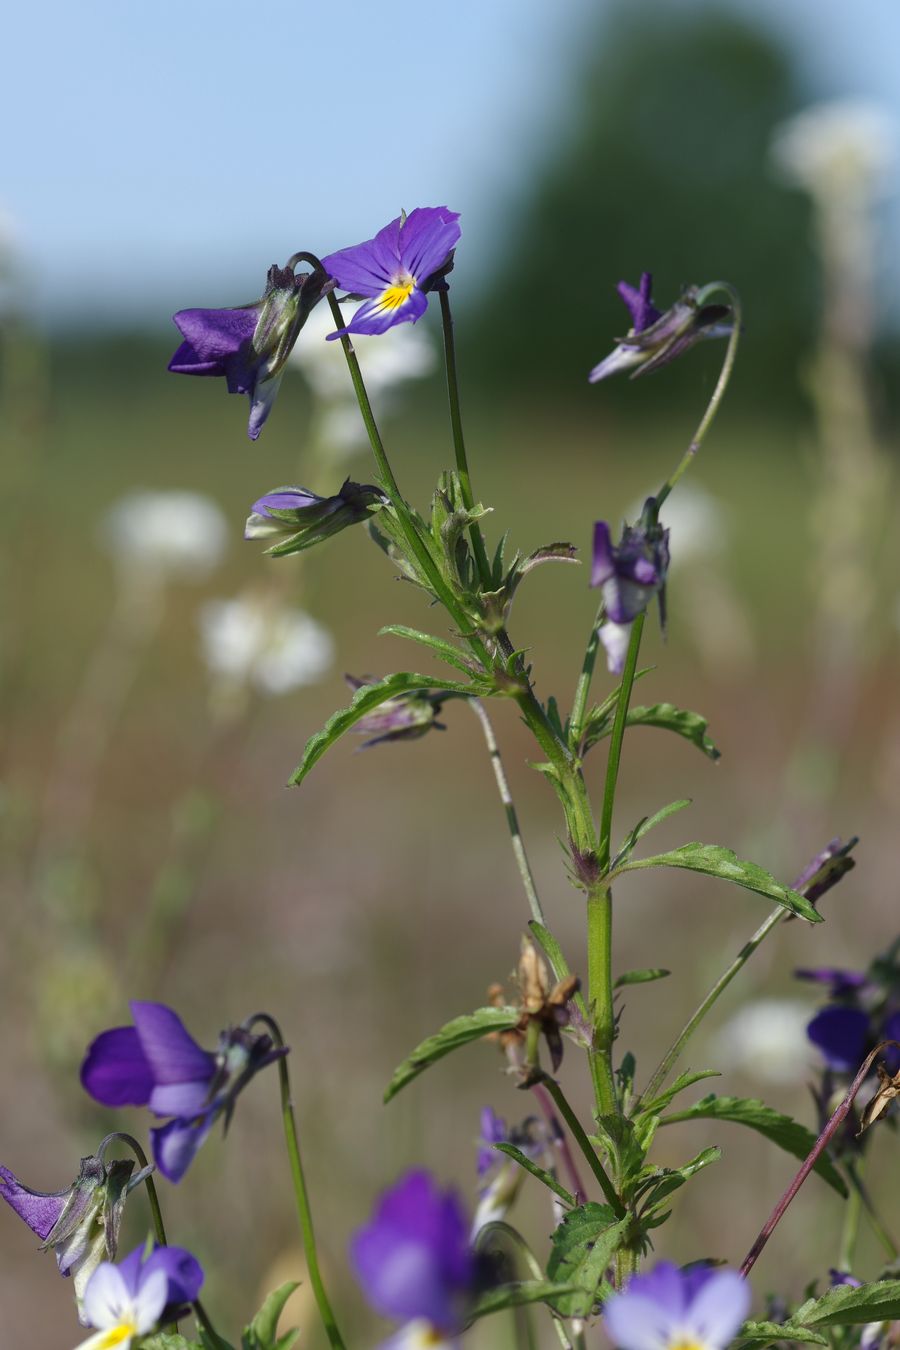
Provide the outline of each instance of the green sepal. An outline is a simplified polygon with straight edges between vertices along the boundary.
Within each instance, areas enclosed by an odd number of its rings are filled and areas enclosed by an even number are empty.
[[[789,1154],[801,1160],[806,1159],[816,1142],[818,1136],[791,1117],[774,1110],[759,1100],[715,1095],[711,1093],[688,1108],[662,1118],[662,1125],[698,1119],[711,1119],[741,1124],[758,1132]],[[848,1192],[842,1177],[828,1158],[823,1154],[816,1163],[814,1169],[833,1189],[846,1198]]]
[[[616,868],[629,857],[637,843],[654,827],[669,817],[691,805],[691,799],[679,799],[661,808],[651,816],[642,818],[629,833],[611,863],[611,870]]]
[[[900,1279],[873,1282],[856,1287],[840,1285],[833,1288],[820,1298],[807,1300],[789,1319],[788,1330],[792,1327],[811,1328],[895,1320],[900,1319]]]
[[[509,1157],[546,1186],[568,1206],[573,1208],[576,1204],[576,1198],[549,1172],[532,1161],[529,1157],[513,1144],[503,1142],[492,1145],[493,1149]]]
[[[382,1099],[387,1103],[404,1087],[434,1062],[457,1049],[492,1032],[512,1029],[519,1022],[521,1014],[518,1009],[510,1007],[485,1007],[453,1019],[442,1027],[438,1032],[422,1041],[415,1049],[396,1069]]]
[[[646,968],[626,971],[616,979],[613,987],[617,989],[631,985],[653,982],[669,976],[671,972],[664,968]]]
[[[748,1321],[740,1328],[729,1350],[740,1350],[744,1346],[760,1346],[767,1343],[789,1341],[828,1345],[828,1339],[819,1333],[803,1328],[792,1328],[783,1324],[761,1321]]]
[[[581,1292],[574,1286],[549,1280],[528,1280],[501,1285],[482,1294],[475,1302],[469,1314],[469,1324],[484,1316],[511,1308],[537,1302],[546,1302],[557,1308],[557,1300]]]
[[[299,1335],[299,1329],[292,1329],[278,1337],[277,1329],[279,1319],[289,1298],[299,1286],[298,1281],[287,1281],[267,1296],[262,1306],[248,1326],[243,1330],[241,1345],[243,1350],[290,1350]]]
[[[402,672],[390,675],[379,681],[360,686],[348,707],[333,714],[322,729],[308,739],[300,764],[288,782],[290,786],[298,786],[326,751],[368,713],[396,695],[425,690],[432,690],[470,697],[485,697],[494,692],[492,685],[474,682],[466,685],[429,676]]]
[[[478,665],[451,643],[440,638],[403,625],[391,624],[378,630],[378,636],[389,635],[401,637],[414,641],[430,650],[435,656],[469,676],[476,676],[481,673]]]
[[[552,1235],[552,1248],[547,1267],[548,1278],[574,1285],[574,1291],[552,1299],[552,1306],[562,1316],[588,1316],[604,1291],[606,1269],[632,1222],[630,1218],[617,1221],[610,1206],[589,1202],[570,1212]]]
[[[804,896],[779,882],[766,870],[754,863],[741,859],[730,849],[721,846],[690,842],[668,852],[648,858],[625,861],[610,874],[610,878],[628,871],[654,867],[674,867],[720,878],[768,898],[788,911],[812,923],[821,923],[822,917]]]

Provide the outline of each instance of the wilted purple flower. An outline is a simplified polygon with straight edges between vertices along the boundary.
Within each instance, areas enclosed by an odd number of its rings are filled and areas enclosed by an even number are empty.
[[[797,890],[814,904],[846,875],[856,864],[851,852],[858,842],[858,837],[854,836],[846,844],[842,844],[840,838],[832,839],[827,846],[809,862],[795,882],[793,889]]]
[[[424,735],[431,729],[444,731],[447,727],[437,719],[444,701],[452,696],[442,691],[414,691],[392,697],[356,722],[354,731],[370,738],[363,742],[362,750],[385,742],[416,739]],[[346,680],[355,691],[362,688],[370,682],[347,674]]]
[[[350,1255],[356,1275],[370,1303],[379,1314],[430,1331],[432,1343],[440,1335],[451,1336],[462,1326],[474,1288],[477,1266],[468,1239],[469,1225],[462,1205],[454,1190],[442,1191],[427,1170],[410,1171],[381,1196],[371,1220],[353,1236]]]
[[[416,321],[427,309],[427,292],[442,284],[442,278],[452,263],[452,252],[460,237],[459,214],[444,207],[423,207],[398,217],[380,231],[373,239],[326,256],[322,263],[339,287],[354,296],[366,298],[347,326],[327,336],[332,339],[344,334],[380,334],[399,323]]]
[[[606,619],[598,633],[606,651],[610,671],[617,674],[622,672],[629,641],[631,624],[638,614],[643,613],[654,595],[660,596],[660,611],[664,617],[664,589],[669,560],[669,532],[658,525],[625,526],[618,547],[612,544],[609,526],[606,521],[597,521],[594,528],[593,559],[590,586],[601,589]]]
[[[605,1303],[603,1313],[607,1333],[619,1350],[673,1350],[690,1345],[691,1350],[723,1350],[733,1338],[746,1317],[751,1299],[749,1287],[737,1272],[728,1269],[694,1268],[683,1270],[668,1262],[659,1262],[649,1274],[633,1276],[622,1292],[613,1294]]]
[[[675,359],[700,339],[726,337],[732,332],[730,307],[722,305],[697,305],[698,288],[688,288],[671,309],[662,314],[651,302],[652,275],[644,272],[637,289],[622,281],[616,287],[632,318],[632,327],[627,335],[619,340],[613,351],[590,372],[589,381],[593,384],[621,371],[631,369],[634,376],[650,372]]]
[[[310,547],[330,537],[346,527],[364,520],[379,510],[388,499],[378,487],[354,483],[348,478],[336,495],[321,497],[300,487],[282,487],[266,494],[254,503],[247,521],[244,536],[248,540],[274,538],[283,540],[266,551],[274,556],[284,556]]]
[[[185,339],[169,363],[169,371],[200,376],[225,376],[228,392],[247,394],[251,405],[248,434],[255,441],[271,409],[288,356],[311,310],[334,285],[322,270],[296,275],[292,261],[283,269],[274,264],[269,270],[264,295],[257,301],[233,308],[180,310],[173,319]]]
[[[254,1074],[287,1052],[285,1048],[275,1048],[269,1035],[252,1033],[242,1026],[221,1032],[216,1053],[205,1051],[194,1041],[173,1009],[158,1003],[134,1001],[130,1005],[135,1025],[102,1032],[89,1046],[81,1071],[81,1083],[90,1095],[106,1106],[145,1105],[157,1116],[174,1118],[150,1131],[155,1161],[161,1173],[174,1183],[180,1180],[219,1116],[224,1114],[226,1128],[239,1093]]]
[[[95,1271],[85,1290],[83,1312],[85,1324],[97,1329],[98,1334],[84,1342],[77,1350],[102,1350],[114,1346],[121,1350],[130,1350],[133,1341],[174,1320],[196,1299],[204,1279],[204,1273],[197,1259],[185,1249],[159,1245],[147,1256],[143,1246],[136,1249],[117,1266],[104,1262]]]
[[[40,1251],[54,1250],[60,1274],[73,1277],[76,1297],[80,1298],[91,1275],[101,1261],[115,1259],[122,1216],[127,1195],[153,1170],[148,1168],[133,1176],[134,1160],[104,1161],[103,1154],[110,1139],[101,1144],[98,1154],[82,1159],[78,1177],[67,1187],[52,1193],[36,1191],[23,1185],[8,1168],[0,1166],[0,1195],[41,1240]]]

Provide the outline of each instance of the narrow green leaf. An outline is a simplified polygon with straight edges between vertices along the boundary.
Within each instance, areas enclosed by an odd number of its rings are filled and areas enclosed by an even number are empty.
[[[158,1332],[140,1341],[141,1350],[203,1350],[202,1343],[195,1341],[190,1341],[179,1334],[163,1332]]]
[[[554,1309],[563,1316],[588,1316],[597,1300],[605,1279],[605,1274],[616,1249],[628,1229],[630,1218],[616,1221],[611,1208],[591,1201],[569,1213],[553,1233],[552,1248],[547,1267],[548,1278],[566,1282],[576,1290],[552,1300]]]
[[[585,716],[580,738],[581,747],[583,754],[610,732],[615,708],[618,702],[620,686],[616,686],[601,703],[594,706]],[[634,678],[635,683],[656,668],[652,666],[637,671]],[[571,748],[577,752],[578,745],[571,743]]]
[[[384,1101],[388,1102],[404,1087],[432,1063],[459,1048],[492,1032],[510,1029],[516,1025],[520,1018],[520,1010],[510,1007],[486,1007],[453,1019],[437,1032],[420,1043],[408,1058],[398,1066],[384,1095]]]
[[[504,1154],[512,1159],[551,1190],[566,1204],[571,1207],[576,1206],[576,1198],[549,1172],[535,1163],[517,1147],[509,1143],[502,1142],[492,1145],[495,1150]]]
[[[690,1178],[710,1164],[721,1159],[721,1150],[714,1146],[703,1150],[693,1159],[681,1167],[659,1169],[657,1176],[648,1178],[635,1195],[645,1198],[647,1210],[656,1209],[661,1202],[687,1182]]]
[[[824,1327],[900,1319],[900,1280],[893,1279],[873,1282],[856,1287],[841,1285],[834,1287],[819,1299],[810,1300],[799,1308],[790,1319],[789,1327]]]
[[[514,1307],[537,1302],[552,1302],[556,1307],[556,1300],[571,1294],[574,1286],[547,1281],[529,1280],[502,1285],[488,1291],[477,1299],[470,1313],[470,1320],[474,1321],[486,1315]]]
[[[758,1100],[709,1094],[688,1108],[662,1118],[661,1125],[696,1119],[712,1119],[741,1124],[756,1131],[796,1158],[804,1161],[814,1147],[817,1135],[792,1118],[774,1110]],[[840,1194],[846,1198],[847,1188],[842,1178],[828,1158],[822,1155],[813,1169]]]
[[[528,926],[536,941],[546,956],[557,981],[565,979],[572,973],[558,942],[548,928],[535,920],[530,920]],[[583,996],[580,991],[576,991],[572,999],[582,1016],[587,1019],[587,1006]]]
[[[690,741],[714,761],[720,758],[720,752],[707,734],[708,721],[699,714],[688,710],[683,710],[670,703],[665,702],[650,706],[636,706],[630,709],[626,718],[626,726],[646,725],[659,727],[673,732]]]
[[[288,1281],[268,1295],[260,1309],[242,1334],[242,1350],[279,1350],[283,1345],[285,1350],[289,1350],[299,1334],[299,1329],[294,1329],[277,1339],[278,1322],[287,1302],[299,1285],[297,1281]]]
[[[688,1071],[679,1075],[667,1089],[654,1099],[645,1103],[641,1103],[636,1116],[658,1114],[681,1092],[695,1083],[716,1076],[721,1076],[720,1071],[708,1070]]]
[[[630,855],[638,841],[657,825],[672,815],[691,805],[691,799],[680,799],[665,806],[651,816],[642,818],[630,832],[612,862],[612,867],[615,868]]]
[[[829,1345],[827,1338],[816,1332],[801,1328],[796,1328],[776,1323],[761,1321],[747,1321],[741,1328],[731,1346],[731,1350],[740,1350],[740,1347],[753,1345],[758,1347],[763,1344],[774,1342],[791,1341]]]
[[[322,756],[333,744],[368,713],[395,696],[422,690],[443,690],[448,693],[479,697],[484,697],[494,692],[492,686],[482,683],[463,684],[441,680],[435,677],[401,672],[359,688],[348,707],[333,714],[323,728],[308,739],[301,762],[289,781],[290,786],[298,786]]]
[[[802,895],[779,882],[769,873],[756,864],[738,858],[732,850],[720,846],[691,842],[665,853],[642,859],[633,859],[622,864],[610,874],[611,878],[627,871],[656,867],[674,867],[721,878],[770,899],[792,913],[813,923],[822,922],[822,917]]]
[[[391,635],[405,638],[416,642],[430,650],[437,657],[471,677],[477,673],[477,667],[453,644],[436,636],[399,624],[392,624],[381,628],[378,636]]]
[[[630,985],[652,982],[669,976],[671,972],[664,968],[649,968],[626,971],[615,980],[614,988],[620,988]]]

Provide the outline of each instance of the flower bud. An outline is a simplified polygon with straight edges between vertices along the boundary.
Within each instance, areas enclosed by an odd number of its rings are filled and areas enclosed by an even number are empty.
[[[382,508],[387,499],[381,490],[371,485],[360,485],[347,479],[337,494],[330,497],[321,497],[300,487],[284,487],[273,490],[254,502],[245,527],[244,539],[276,539],[281,540],[266,551],[274,556],[284,556],[314,546],[349,526],[367,519]]]
[[[688,287],[668,311],[661,313],[651,302],[652,275],[643,272],[638,290],[623,281],[618,284],[618,291],[632,317],[633,326],[609,355],[590,371],[589,382],[596,383],[622,370],[632,370],[632,378],[653,371],[675,359],[701,339],[727,337],[732,332],[731,309],[724,305],[706,305],[699,302],[700,290],[696,287]]]

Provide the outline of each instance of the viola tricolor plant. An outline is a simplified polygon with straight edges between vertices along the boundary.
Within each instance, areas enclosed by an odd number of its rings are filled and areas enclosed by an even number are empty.
[[[478,1043],[506,1071],[507,1102],[485,1107],[466,1185],[468,1198],[420,1165],[383,1190],[368,1221],[360,1213],[347,1257],[365,1300],[386,1326],[358,1343],[414,1347],[457,1346],[474,1323],[499,1316],[496,1344],[576,1350],[607,1344],[622,1350],[710,1350],[795,1342],[852,1350],[895,1340],[900,1311],[897,1247],[861,1170],[866,1159],[856,1132],[893,1119],[900,1086],[900,976],[896,945],[865,972],[812,964],[799,973],[828,999],[808,1025],[824,1064],[812,1127],[753,1100],[711,1093],[683,1097],[716,1070],[678,1067],[694,1033],[761,944],[788,919],[819,926],[827,893],[853,868],[855,840],[827,844],[789,885],[722,845],[695,841],[654,853],[647,836],[690,803],[648,804],[648,814],[613,839],[617,786],[627,728],[640,724],[680,738],[717,760],[705,717],[662,700],[643,707],[632,702],[647,611],[656,604],[664,627],[670,556],[678,557],[679,534],[660,525],[660,510],[699,455],[725,394],[742,332],[740,301],[726,282],[687,287],[666,310],[654,303],[650,273],[618,286],[632,323],[588,377],[594,384],[620,371],[643,375],[670,364],[706,338],[726,341],[721,372],[703,416],[668,478],[618,533],[600,494],[584,515],[582,547],[593,532],[590,576],[574,584],[597,592],[571,704],[538,697],[527,641],[510,630],[514,598],[531,571],[542,562],[577,562],[577,544],[555,540],[524,556],[508,549],[504,523],[487,539],[488,511],[475,494],[462,423],[449,282],[461,233],[458,214],[445,207],[420,207],[391,221],[364,243],[318,256],[304,250],[270,271],[262,299],[236,308],[184,310],[174,317],[183,339],[169,366],[175,373],[224,377],[227,389],[250,397],[250,434],[255,440],[272,408],[285,363],[296,341],[339,342],[374,460],[373,482],[260,488],[244,530],[277,560],[327,542],[356,524],[420,596],[424,628],[387,627],[447,673],[348,677],[353,697],[307,743],[291,783],[302,785],[321,757],[351,730],[382,755],[412,755],[445,706],[469,705],[484,733],[527,906],[528,928],[509,942],[519,952],[514,988],[466,989],[462,1007],[402,1059],[384,1093],[388,1103],[446,1056]],[[278,1079],[289,1169],[311,1288],[331,1350],[349,1344],[320,1269],[293,1105],[288,1049],[277,1021],[262,1012],[220,1032],[215,1048],[203,1048],[171,1007],[146,997],[131,1002],[132,1022],[101,1031],[87,1046],[80,1077],[87,1094],[110,1112],[148,1108],[151,1163],[138,1139],[115,1130],[61,1191],[33,1191],[0,1166],[0,1194],[73,1280],[78,1316],[91,1331],[81,1350],[234,1350],[198,1297],[204,1272],[195,1255],[168,1244],[156,1180],[180,1184],[217,1121],[226,1126],[251,1078]],[[617,992],[670,974],[654,967],[613,977],[614,922],[620,894],[636,887],[635,872],[669,867],[699,873],[767,905],[766,916],[682,1027],[666,1025],[658,1062],[646,1073],[623,1046],[630,1024]],[[423,319],[432,296],[441,315],[454,464],[440,472],[428,511],[416,510],[399,486],[351,341]],[[800,1170],[763,1225],[758,1196],[727,1219],[714,1252],[682,1226],[668,1260],[655,1260],[677,1192],[721,1156],[712,1146],[677,1164],[654,1147],[660,1125],[698,1120],[729,1121],[753,1129],[793,1157]],[[534,739],[534,764],[558,799],[565,868],[586,918],[584,942],[564,951],[532,873],[488,706],[517,713]],[[789,1241],[787,1208],[811,1173],[847,1203],[832,1282],[765,1299],[748,1278],[767,1241]],[[298,1333],[277,1328],[293,1282],[275,1291],[241,1334],[241,1350],[290,1350]],[[116,1263],[125,1201],[142,1185],[146,1189],[152,1226],[145,1243]],[[535,1237],[514,1222],[519,1195],[528,1186],[546,1205]],[[862,1270],[856,1235],[865,1221],[884,1250],[884,1265]],[[329,328],[301,332],[313,307],[326,302]],[[569,1083],[580,1070],[591,1107],[576,1111]],[[600,647],[614,680],[596,695]],[[725,1264],[742,1238],[749,1244],[739,1271]],[[303,1008],[303,1042],[315,1032],[314,1009]]]

